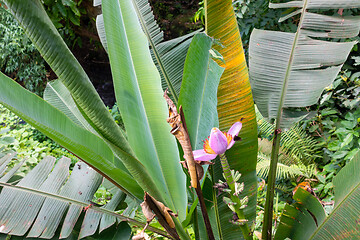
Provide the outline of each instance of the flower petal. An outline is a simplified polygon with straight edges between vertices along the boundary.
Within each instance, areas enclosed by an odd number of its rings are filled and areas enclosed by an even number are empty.
[[[207,153],[202,149],[198,150],[193,151],[194,159],[198,161],[207,161],[212,160],[216,158],[217,154],[209,154]]]
[[[242,123],[241,122],[237,122],[233,124],[227,133],[231,135],[233,139],[230,142],[227,148],[228,149],[229,149],[234,145],[235,141],[233,140],[235,135],[236,137],[240,131],[242,127]]]
[[[211,131],[210,137],[209,140],[209,144],[212,150],[217,154],[222,154],[226,151],[228,146],[228,142],[226,136],[217,128],[213,128]]]
[[[240,131],[242,127],[242,123],[241,122],[237,122],[233,124],[227,133],[231,135],[232,137],[237,136]]]
[[[233,140],[231,140],[227,148],[228,149],[229,149],[234,145],[235,141]]]

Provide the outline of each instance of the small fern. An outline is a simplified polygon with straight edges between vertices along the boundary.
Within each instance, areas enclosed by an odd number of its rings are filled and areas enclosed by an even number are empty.
[[[305,165],[301,163],[297,164],[293,164],[289,165],[280,162],[278,164],[277,168],[276,177],[277,179],[294,178],[299,176],[303,176],[307,178],[310,178],[315,175],[316,168],[315,164],[313,164]],[[259,152],[258,155],[257,172],[258,176],[262,178],[266,178],[268,175],[270,164],[270,156],[262,153],[263,152]]]
[[[316,166],[313,163],[316,158],[320,156],[321,146],[298,125],[295,125],[288,130],[282,133],[279,161],[276,177],[277,179],[292,178],[303,176],[309,178],[315,175]],[[258,176],[265,179],[268,175],[270,163],[271,148],[273,139],[274,125],[265,120],[256,108],[259,136],[259,147],[257,169]]]

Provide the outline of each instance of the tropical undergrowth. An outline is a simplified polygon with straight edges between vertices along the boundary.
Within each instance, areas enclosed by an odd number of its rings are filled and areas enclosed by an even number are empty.
[[[26,158],[27,159],[19,171],[19,176],[23,177],[44,157],[48,155],[58,158],[64,156],[69,157],[72,161],[73,165],[79,160],[63,148],[34,128],[7,109],[0,104],[0,156],[1,156],[7,153],[17,152],[17,157],[20,159]],[[17,163],[15,160],[10,167]]]
[[[3,7],[0,6],[0,47],[2,50],[0,53],[0,69],[5,73],[29,90],[41,96],[45,88],[47,76],[46,77],[45,61],[44,61],[32,42],[27,37],[24,32],[10,12]]]
[[[315,159],[319,170],[316,176],[318,181],[314,183],[314,187],[318,196],[326,201],[333,201],[333,189],[332,180],[336,175],[351,159],[359,150],[360,144],[360,138],[359,134],[360,130],[360,72],[353,71],[349,69],[345,69],[329,87],[324,91],[320,100],[320,105],[316,110],[316,114],[314,117],[304,121],[304,125],[309,133],[320,143],[324,145],[323,150],[322,157]]]

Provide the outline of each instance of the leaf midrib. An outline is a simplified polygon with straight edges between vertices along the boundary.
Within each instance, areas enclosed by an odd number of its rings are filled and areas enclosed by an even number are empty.
[[[9,183],[4,183],[0,182],[0,186],[15,189],[21,191],[29,192],[30,193],[35,195],[39,195],[57,200],[62,201],[81,206],[81,207],[85,207],[89,206],[89,204],[81,201],[53,193],[48,192],[28,187],[21,186],[8,184]],[[124,221],[130,222],[135,225],[140,227],[144,227],[146,223],[143,223],[132,218],[128,217],[122,215],[102,207],[90,206],[92,210],[103,214],[107,214],[118,218]],[[152,229],[161,234],[165,236],[167,236],[167,234],[161,230],[156,228],[152,227]]]
[[[281,93],[277,115],[276,122],[276,128],[274,129],[280,129],[282,117],[283,107],[285,100],[287,89],[288,84],[290,77],[292,66],[295,56],[295,50],[298,43],[298,41],[300,37],[300,33],[301,29],[308,3],[308,0],[303,0],[304,2],[303,8],[301,12],[300,22],[299,22],[297,30],[295,34],[289,59],[288,64],[285,75]]]

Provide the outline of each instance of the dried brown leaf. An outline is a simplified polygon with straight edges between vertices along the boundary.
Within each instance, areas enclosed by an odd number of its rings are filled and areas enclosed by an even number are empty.
[[[145,191],[144,202],[142,205],[142,208],[145,209],[144,215],[146,211],[147,219],[152,216],[149,212],[153,212],[156,217],[157,217],[158,221],[171,236],[176,239],[180,239],[177,233],[175,228],[175,224],[172,218],[172,216],[178,217],[177,216],[177,214],[173,213],[173,211],[167,207],[161,202],[158,201],[146,192]]]
[[[171,132],[177,139],[182,147],[184,153],[184,157],[191,181],[191,186],[197,189],[197,184],[198,180],[196,163],[194,160],[191,144],[188,132],[186,126],[186,124],[184,116],[181,105],[179,109],[179,114],[175,105],[172,100],[167,96],[167,89],[164,94],[165,99],[168,104],[169,110],[169,118],[168,116],[167,121],[172,128]]]

